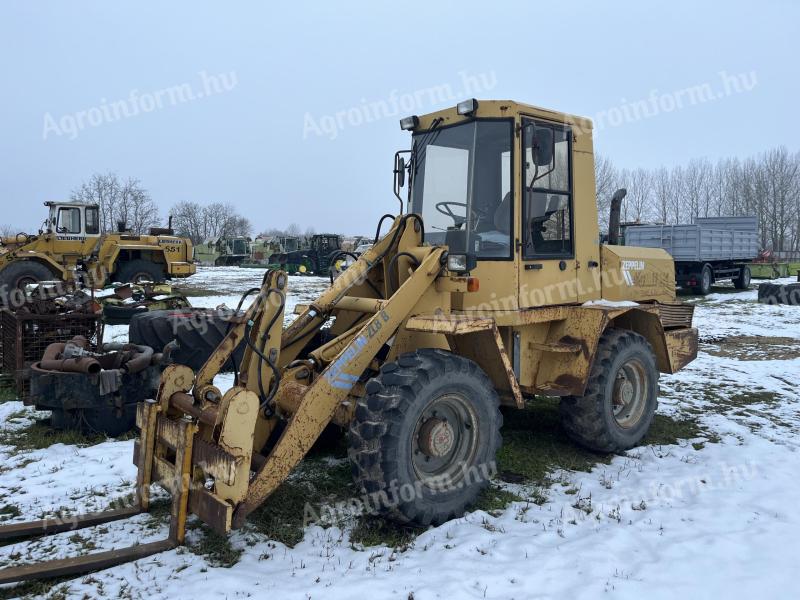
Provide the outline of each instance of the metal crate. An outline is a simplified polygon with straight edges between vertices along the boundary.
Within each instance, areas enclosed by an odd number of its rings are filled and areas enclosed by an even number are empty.
[[[29,371],[31,364],[40,361],[47,346],[53,343],[64,343],[79,335],[88,339],[93,347],[97,347],[102,341],[103,327],[100,314],[78,312],[63,314],[50,314],[40,315],[23,311],[13,312],[3,307],[0,311],[0,357],[3,372],[13,377],[18,397],[26,402],[29,397]]]

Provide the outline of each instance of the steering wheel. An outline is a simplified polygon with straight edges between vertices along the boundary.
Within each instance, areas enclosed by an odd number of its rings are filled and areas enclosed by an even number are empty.
[[[466,222],[467,218],[464,216],[457,215],[453,212],[452,207],[468,208],[466,203],[451,201],[444,201],[436,204],[435,207],[438,212],[453,219],[455,225],[459,227]],[[479,211],[474,209],[470,209],[471,216],[475,226],[477,225],[478,220],[486,216],[483,211]]]

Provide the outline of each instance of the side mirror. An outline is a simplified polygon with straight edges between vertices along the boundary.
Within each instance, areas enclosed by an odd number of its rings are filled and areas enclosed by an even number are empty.
[[[395,172],[397,175],[397,184],[399,188],[404,187],[405,183],[405,176],[406,168],[405,161],[403,157],[398,156]]]
[[[553,130],[548,127],[537,127],[531,124],[530,128],[532,131],[531,143],[533,159],[536,165],[541,167],[550,165],[553,159],[554,151],[554,139]]]
[[[549,127],[537,127],[534,123],[529,123],[525,127],[525,136],[530,142],[531,152],[534,164],[538,167],[545,167],[553,161],[553,155],[555,152],[555,140],[553,136],[553,130]]]

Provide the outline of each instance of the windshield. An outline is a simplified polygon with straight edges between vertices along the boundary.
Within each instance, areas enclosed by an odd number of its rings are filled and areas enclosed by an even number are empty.
[[[511,152],[513,120],[474,120],[467,123],[415,134],[413,138],[412,163],[412,211],[423,216],[426,240],[433,244],[446,244],[452,252],[469,252],[480,258],[511,258],[512,219]]]

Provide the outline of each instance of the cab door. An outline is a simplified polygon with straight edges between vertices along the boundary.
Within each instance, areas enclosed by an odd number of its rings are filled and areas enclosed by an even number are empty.
[[[572,134],[570,126],[522,117],[522,135],[521,170],[522,176],[521,229],[518,248],[519,272],[519,302],[520,308],[574,303],[578,302],[577,269],[574,239],[574,202],[572,184]]]
[[[100,236],[99,217],[99,208],[92,206],[85,206],[57,205],[53,214],[54,227],[54,251],[58,254],[63,256],[67,264],[74,264],[78,261],[92,252]]]

